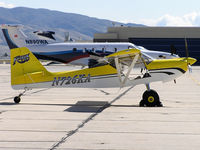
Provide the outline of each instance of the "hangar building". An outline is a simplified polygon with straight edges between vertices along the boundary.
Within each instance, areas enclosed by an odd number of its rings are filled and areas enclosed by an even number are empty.
[[[142,46],[150,50],[156,50],[170,52],[172,48],[173,49],[176,49],[178,55],[182,57],[186,56],[185,47],[185,37],[187,40],[189,52],[189,56],[192,57],[196,58],[198,60],[196,64],[200,65],[200,27],[132,27],[120,26],[118,27],[108,27],[107,32],[108,33],[98,33],[94,34],[94,42],[130,42],[140,46]]]

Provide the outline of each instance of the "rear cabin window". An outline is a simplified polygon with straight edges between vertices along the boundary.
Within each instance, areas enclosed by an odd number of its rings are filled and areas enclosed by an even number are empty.
[[[83,51],[83,53],[87,52],[87,48],[84,48]]]

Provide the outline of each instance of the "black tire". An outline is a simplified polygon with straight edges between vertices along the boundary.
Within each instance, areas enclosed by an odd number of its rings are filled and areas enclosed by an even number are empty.
[[[143,98],[144,104],[148,107],[155,107],[156,106],[161,107],[162,105],[162,103],[160,101],[159,96],[157,92],[153,90],[146,90],[143,94]]]
[[[159,101],[157,105],[157,107],[163,107],[163,106],[162,102]]]
[[[14,101],[17,105],[21,100],[22,99],[18,96],[15,96],[17,97],[14,97]]]
[[[141,100],[139,104],[139,107],[144,107],[145,105],[145,104],[144,100]]]

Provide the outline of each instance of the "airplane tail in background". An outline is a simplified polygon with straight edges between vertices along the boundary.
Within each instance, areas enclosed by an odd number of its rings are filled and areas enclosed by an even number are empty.
[[[23,25],[10,25],[5,24],[1,25],[1,28],[3,32],[5,38],[10,49],[21,47],[27,47],[31,45],[43,45],[48,44],[48,41],[46,40],[39,39],[38,37],[33,35],[34,36],[30,38],[25,35],[21,30],[21,27],[22,29]]]
[[[17,48],[23,46],[25,46],[25,39],[27,38],[20,29],[21,27],[22,29],[22,25],[1,25],[2,30],[5,38],[10,49]]]

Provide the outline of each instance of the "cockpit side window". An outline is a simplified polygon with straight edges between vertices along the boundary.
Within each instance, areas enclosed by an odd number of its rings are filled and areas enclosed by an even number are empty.
[[[83,53],[87,52],[87,48],[84,48],[83,51]]]

